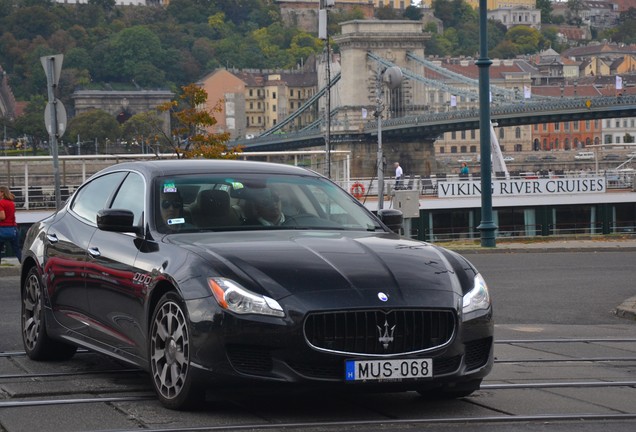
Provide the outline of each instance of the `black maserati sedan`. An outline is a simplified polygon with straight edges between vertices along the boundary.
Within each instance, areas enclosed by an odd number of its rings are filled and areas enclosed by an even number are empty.
[[[402,214],[394,209],[380,210],[377,216],[328,178],[304,168],[274,163],[228,160],[160,160],[120,163],[98,172],[81,185],[59,211],[32,226],[26,236],[21,273],[21,328],[25,350],[32,360],[61,360],[71,358],[79,346],[145,369],[162,404],[171,409],[185,409],[204,402],[206,395],[265,387],[373,392],[415,391],[426,397],[464,397],[477,390],[493,364],[493,311],[487,285],[477,269],[462,256],[444,248],[399,235]]]

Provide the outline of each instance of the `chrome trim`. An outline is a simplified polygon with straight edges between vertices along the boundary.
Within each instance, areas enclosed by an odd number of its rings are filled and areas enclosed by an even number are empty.
[[[311,312],[306,315],[303,321],[302,329],[303,331],[303,336],[308,346],[317,351],[324,353],[342,355],[361,358],[393,358],[430,352],[444,348],[450,345],[455,341],[458,329],[461,324],[457,312],[453,310],[454,311],[453,316],[454,322],[453,331],[447,341],[443,344],[421,350],[387,354],[372,354],[351,352],[332,350],[315,346],[310,342],[306,333],[306,326],[307,316],[311,315]],[[381,309],[371,309],[368,311],[377,311],[382,312],[386,315],[394,311],[400,311],[400,309],[393,309],[385,311]],[[331,311],[334,312],[357,312],[354,310],[349,311]],[[409,308],[408,310],[418,310]]]

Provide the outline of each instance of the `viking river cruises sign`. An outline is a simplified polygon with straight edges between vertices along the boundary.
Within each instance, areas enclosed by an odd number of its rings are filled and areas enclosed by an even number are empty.
[[[529,178],[501,180],[493,180],[492,185],[492,196],[527,196],[546,195],[602,193],[606,192],[606,179],[602,177],[591,176],[589,177],[567,178]],[[477,197],[481,195],[481,181],[461,181],[439,181],[437,190],[439,198],[460,198]]]

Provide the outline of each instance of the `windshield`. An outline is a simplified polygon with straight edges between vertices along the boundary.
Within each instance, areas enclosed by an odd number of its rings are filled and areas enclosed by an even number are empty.
[[[380,228],[378,221],[350,195],[333,183],[323,178],[283,175],[248,174],[239,176],[194,176],[188,175],[157,179],[155,186],[155,223],[158,230],[165,233],[231,230],[299,229],[375,230]]]

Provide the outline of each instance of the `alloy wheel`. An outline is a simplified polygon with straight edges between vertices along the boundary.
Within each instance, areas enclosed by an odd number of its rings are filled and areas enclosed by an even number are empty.
[[[42,324],[41,319],[42,301],[40,285],[36,274],[30,274],[27,279],[24,285],[24,290],[22,302],[22,327],[24,342],[28,350],[35,350],[40,332],[40,328]]]
[[[161,396],[169,400],[179,396],[187,382],[189,363],[189,337],[187,321],[182,309],[178,304],[172,301],[165,301],[156,312],[151,331],[150,360],[152,377],[155,387]]]

